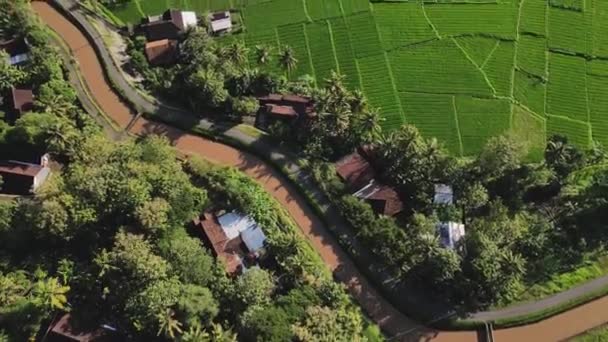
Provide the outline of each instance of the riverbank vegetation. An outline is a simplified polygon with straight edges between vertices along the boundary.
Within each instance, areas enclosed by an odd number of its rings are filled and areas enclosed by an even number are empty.
[[[25,114],[13,124],[2,123],[2,158],[11,158],[15,148],[36,152],[50,152],[57,165],[52,176],[35,195],[0,202],[0,340],[21,341],[42,337],[53,318],[69,311],[72,324],[79,329],[93,330],[102,325],[111,326],[122,338],[138,341],[257,341],[316,340],[381,341],[382,337],[377,328],[369,323],[341,285],[337,284],[309,244],[298,235],[297,227],[271,197],[256,183],[234,169],[216,168],[198,159],[180,160],[167,139],[152,137],[119,142],[109,141],[83,111],[74,91],[65,80],[65,71],[44,30],[36,21],[26,1],[0,0],[0,32],[7,37],[26,35],[33,49],[39,49],[40,58],[18,67],[6,65],[5,58],[0,59],[0,83],[19,84],[22,79],[33,86],[36,102],[33,110]],[[192,219],[210,207],[227,211],[237,210],[250,215],[262,226],[268,239],[269,267],[253,268],[236,278],[227,276],[223,266],[201,243],[197,234],[188,227]]]
[[[606,153],[598,143],[586,151],[559,135],[548,139],[542,160],[538,160],[539,151],[530,151],[528,143],[516,139],[512,132],[489,139],[481,150],[467,158],[459,158],[448,152],[452,148],[425,137],[413,126],[405,125],[390,132],[382,132],[382,118],[359,90],[347,89],[343,75],[331,71],[325,82],[311,82],[306,76],[297,81],[289,81],[278,73],[260,70],[247,59],[248,51],[241,41],[227,37],[215,41],[200,29],[188,31],[183,42],[180,62],[168,68],[150,68],[142,55],[143,41],[133,40],[130,50],[137,70],[145,76],[145,81],[151,89],[170,98],[176,98],[199,114],[206,108],[222,108],[227,113],[253,114],[252,97],[276,92],[297,94],[312,97],[317,115],[302,125],[275,124],[268,130],[272,137],[309,161],[316,179],[353,228],[353,236],[361,241],[374,258],[366,264],[380,265],[379,280],[389,291],[413,294],[423,293],[429,298],[442,298],[437,306],[467,311],[505,305],[546,294],[559,292],[594,276],[576,275],[576,269],[593,262],[594,256],[604,256],[604,237],[598,220],[605,196],[602,192]],[[348,189],[337,177],[331,164],[360,146],[367,146],[370,161],[380,181],[397,189],[406,207],[406,213],[396,218],[378,217],[367,204],[350,196],[354,189]],[[447,221],[463,222],[466,227],[466,236],[458,249],[442,248],[436,233],[437,223]],[[449,205],[433,204],[434,188],[436,184],[448,184],[453,188],[455,201]],[[234,111],[231,105],[245,100],[252,103],[248,111]],[[269,55],[260,46],[260,54],[265,61]]]

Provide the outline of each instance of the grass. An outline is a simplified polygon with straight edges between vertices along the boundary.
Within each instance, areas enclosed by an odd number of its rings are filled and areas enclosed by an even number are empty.
[[[588,75],[587,78],[589,103],[590,105],[590,121],[592,128],[592,138],[606,146],[608,146],[608,97],[605,90],[608,89],[608,77],[601,77]]]
[[[400,95],[403,108],[407,122],[416,125],[424,135],[437,137],[440,142],[456,155],[462,154],[460,142],[454,103],[454,97],[450,95],[424,94],[408,93],[401,93]]]
[[[258,129],[257,128],[250,125],[244,124],[240,124],[236,126],[237,129],[242,132],[249,136],[256,138],[260,138],[267,135],[267,133]]]
[[[584,123],[588,123],[588,110],[586,88],[587,90],[586,77],[586,63],[584,59],[577,57],[564,55],[557,53],[551,53],[549,60],[549,68],[550,76],[547,92],[547,111],[549,114],[567,117],[573,120],[577,120]]]
[[[515,45],[513,42],[505,41],[501,41],[482,69],[493,88],[495,95],[504,96],[511,96],[512,72],[514,65],[514,59]]]
[[[435,39],[436,35],[432,28],[424,16],[422,4],[418,3],[387,3],[377,3],[373,4],[373,11],[376,18],[377,22],[382,23],[378,26],[382,44],[385,50],[389,50],[417,43]]]
[[[547,43],[545,38],[527,34],[525,34],[520,36],[520,38],[517,55],[517,66],[526,72],[534,75],[544,77],[546,73],[547,62],[546,45]]]
[[[265,65],[258,65],[253,52],[256,45],[270,45],[277,53],[280,45],[289,45],[294,49],[298,63],[296,69],[287,75],[292,79],[308,74],[320,85],[335,69],[345,76],[348,87],[362,89],[372,105],[380,108],[385,120],[383,126],[386,130],[397,129],[409,115],[426,136],[434,136],[448,144],[451,151],[466,156],[476,151],[491,135],[510,130],[534,140],[528,143],[534,146],[554,133],[564,134],[586,147],[591,138],[608,144],[608,105],[603,95],[608,91],[608,29],[608,2],[599,0],[550,0],[403,1],[333,0],[129,0],[123,6],[111,8],[116,21],[137,23],[144,14],[158,14],[169,6],[202,12],[211,10],[230,9],[241,18],[245,30],[238,36],[250,50],[250,65],[266,71],[284,75],[284,70],[278,66],[277,58]],[[442,113],[412,114],[412,108],[434,107],[436,98],[425,94],[503,100],[512,102],[508,127],[501,127],[505,122],[502,115],[498,124],[481,115],[462,114],[459,130],[467,133],[459,137],[449,125],[455,111],[449,106],[440,106]],[[536,118],[544,122],[541,132],[533,135],[524,132],[523,127],[531,122],[536,129],[540,127]],[[403,102],[404,94],[414,104],[410,106]],[[514,111],[516,107],[523,108],[529,115]],[[412,100],[413,94],[419,94],[420,99]]]
[[[463,146],[463,151],[465,155],[477,153],[481,150],[489,137],[499,135],[508,131],[511,111],[511,107],[509,102],[505,100],[482,99],[464,96],[458,96],[455,100],[456,109]]]
[[[338,66],[330,34],[330,29],[329,24],[325,21],[319,21],[319,22],[308,24],[306,26],[306,34],[308,38],[309,48],[313,65],[316,78],[318,84],[322,84],[323,80],[327,79],[333,70],[337,70]]]
[[[516,139],[522,143],[527,152],[528,161],[539,160],[543,158],[546,144],[546,137],[545,133],[546,129],[546,120],[539,116],[520,106],[514,106],[513,113],[513,122],[511,132]]]
[[[602,327],[591,330],[581,335],[579,335],[568,341],[572,342],[597,342],[608,341],[608,326],[602,326]]]
[[[535,284],[530,287],[517,298],[515,302],[527,302],[537,300],[568,290],[584,283],[608,274],[608,256],[604,255],[592,261],[589,261],[573,270],[559,274],[554,275],[549,279],[541,283]]]
[[[401,92],[414,92],[444,94],[468,94],[484,96],[491,96],[493,93],[487,81],[477,67],[471,62],[460,48],[451,40],[446,39],[416,45],[409,48],[395,50],[389,53],[389,58],[396,81],[397,89]]]

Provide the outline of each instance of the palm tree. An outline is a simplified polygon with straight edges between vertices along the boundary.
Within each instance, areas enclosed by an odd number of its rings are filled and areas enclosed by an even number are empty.
[[[236,65],[241,67],[247,60],[247,56],[249,49],[240,41],[235,41],[227,48],[226,53],[226,57]]]
[[[545,151],[545,160],[550,164],[556,164],[565,162],[567,159],[567,155],[566,153],[568,141],[566,137],[560,136],[553,136],[548,142]]]
[[[270,46],[262,45],[255,45],[257,63],[263,65],[268,63],[271,59],[272,48]]]
[[[382,130],[380,123],[385,120],[380,115],[379,111],[375,108],[373,109],[365,110],[357,115],[355,123],[355,128],[354,132],[359,135],[359,139],[364,143],[372,143],[377,141],[381,138]]]
[[[296,57],[295,58],[295,53],[293,49],[289,46],[284,46],[280,54],[279,58],[279,62],[282,67],[287,71],[289,72],[296,68],[298,61]]]
[[[332,71],[329,77],[325,81],[325,89],[331,94],[335,96],[343,96],[348,92],[344,86],[345,76],[335,71]]]
[[[361,112],[365,110],[367,106],[367,101],[362,91],[358,89],[357,89],[352,92],[352,95],[350,101],[351,107],[353,112],[356,113]]]
[[[64,154],[68,156],[72,156],[77,152],[74,148],[74,143],[80,137],[75,132],[73,128],[69,126],[64,122],[60,121],[50,126],[47,132],[48,137],[47,141],[50,151],[55,153]]]
[[[208,332],[201,329],[201,324],[195,324],[190,326],[188,330],[181,335],[179,339],[180,342],[208,342],[212,340]]]
[[[70,289],[70,287],[61,285],[57,278],[51,278],[44,280],[40,280],[34,285],[33,292],[35,300],[39,305],[49,310],[60,309],[64,309],[67,302],[67,298],[66,295]]]
[[[66,100],[65,96],[59,93],[48,96],[40,97],[36,99],[35,104],[39,108],[44,112],[48,113],[52,113],[60,117],[70,117],[69,113],[70,114],[74,112],[77,108],[74,104]]]
[[[157,318],[159,326],[159,330],[158,331],[157,336],[164,335],[172,339],[176,338],[175,337],[176,333],[181,333],[183,332],[182,328],[182,324],[174,316],[174,310],[167,308],[166,310],[157,314]]]
[[[226,330],[225,331],[221,324],[218,324],[212,323],[211,340],[211,341],[216,342],[235,342],[237,341],[237,337],[235,333],[233,333],[230,329]]]

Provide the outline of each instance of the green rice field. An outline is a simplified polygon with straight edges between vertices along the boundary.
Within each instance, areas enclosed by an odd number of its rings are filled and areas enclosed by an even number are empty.
[[[490,136],[509,133],[524,142],[533,158],[541,156],[547,137],[553,134],[563,134],[585,149],[596,141],[608,146],[608,0],[487,0],[465,1],[407,0],[382,1],[354,0],[132,0],[110,9],[124,23],[137,23],[144,15],[157,14],[170,7],[202,12],[229,9],[239,12],[245,29],[237,35],[251,50],[257,45],[269,45],[278,50],[283,45],[292,46],[299,62],[297,68],[287,75],[291,80],[310,74],[320,85],[334,69],[345,75],[348,86],[361,89],[368,97],[371,105],[380,109],[385,129],[394,129],[405,123],[415,124],[424,135],[435,137],[457,156],[477,153]],[[276,62],[259,68],[279,73],[283,72]],[[251,56],[250,63],[255,64],[255,58]]]

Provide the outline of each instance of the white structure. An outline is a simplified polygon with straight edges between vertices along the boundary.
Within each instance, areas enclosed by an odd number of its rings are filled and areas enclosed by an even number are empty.
[[[465,235],[465,225],[460,223],[452,222],[442,222],[437,225],[437,229],[441,243],[445,248],[454,249],[456,248],[458,243]]]
[[[25,62],[29,60],[29,55],[26,53],[22,53],[17,55],[8,57],[8,61],[10,65],[16,65]]]
[[[451,186],[443,184],[435,184],[435,188],[434,203],[437,204],[444,204],[449,205],[453,204],[453,190]]]
[[[229,32],[231,30],[232,26],[231,16],[229,11],[225,11],[221,12],[217,12],[210,15],[211,29],[213,33]]]
[[[196,27],[198,22],[197,21],[196,13],[192,11],[182,11],[181,14],[181,27],[185,30],[189,28],[190,27]]]
[[[254,253],[263,247],[266,237],[259,225],[250,217],[235,212],[231,212],[218,217],[218,221],[229,241],[240,236],[250,253]]]
[[[249,251],[249,252],[254,253],[258,251],[263,248],[265,243],[266,237],[262,230],[256,225],[255,227],[251,227],[241,232],[241,238]]]

